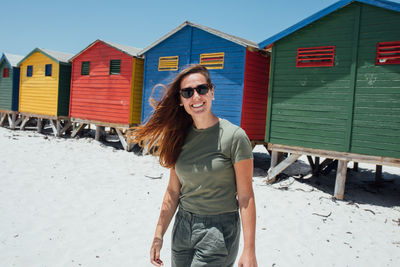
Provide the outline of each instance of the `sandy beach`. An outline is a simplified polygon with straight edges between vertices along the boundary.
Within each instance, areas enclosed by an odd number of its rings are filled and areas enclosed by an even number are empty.
[[[13,131],[0,127],[0,265],[5,267],[104,266],[149,266],[149,251],[163,196],[168,180],[168,170],[159,165],[157,158],[135,152],[127,152],[114,145],[97,142],[90,136],[78,138],[59,138],[30,131]],[[334,171],[325,176],[311,177],[307,160],[303,157],[285,171],[287,178],[269,186],[264,181],[271,159],[263,146],[254,148],[255,168],[253,180],[257,210],[257,222],[256,237],[258,266],[400,266],[400,168],[383,166],[383,184],[377,188],[374,184],[374,166],[360,163],[358,172],[349,170],[346,184],[345,199],[341,201],[332,198],[335,175]],[[165,236],[162,256],[165,266],[170,266],[170,227]]]

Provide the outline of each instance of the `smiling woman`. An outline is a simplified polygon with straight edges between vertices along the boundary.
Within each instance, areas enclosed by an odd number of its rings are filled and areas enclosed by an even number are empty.
[[[214,93],[214,89],[207,68],[201,65],[194,65],[180,72],[169,86],[166,93],[159,102],[155,102],[154,113],[146,124],[139,127],[133,136],[139,144],[160,155],[160,164],[170,169],[170,176],[150,252],[150,262],[156,266],[161,266],[160,253],[163,242],[163,237],[179,205],[172,233],[172,267],[200,266],[233,266],[238,252],[240,235],[240,221],[242,221],[244,241],[244,249],[238,266],[257,267],[255,252],[255,205],[252,185],[253,165],[253,157],[250,142],[243,129],[214,115],[211,109]]]

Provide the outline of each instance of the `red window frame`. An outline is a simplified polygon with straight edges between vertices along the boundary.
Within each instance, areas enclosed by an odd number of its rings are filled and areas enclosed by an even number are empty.
[[[9,76],[9,68],[4,68],[3,71],[3,78],[8,78]]]
[[[376,65],[398,64],[400,64],[400,41],[394,41],[390,42],[378,42],[377,44],[376,61]]]
[[[296,67],[330,67],[334,65],[335,50],[335,46],[321,46],[319,47],[308,47],[298,48],[297,50]]]

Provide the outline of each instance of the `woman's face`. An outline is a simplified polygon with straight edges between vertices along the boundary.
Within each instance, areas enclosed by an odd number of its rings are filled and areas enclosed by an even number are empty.
[[[193,95],[189,98],[184,98],[180,93],[180,100],[183,105],[186,112],[191,115],[193,119],[202,117],[202,116],[211,114],[211,110],[212,100],[214,96],[214,92],[211,87],[207,94],[201,95],[195,90]],[[203,75],[198,73],[193,73],[195,74],[190,74],[183,78],[180,85],[181,90],[187,88],[195,88],[201,85],[207,85],[207,80]]]

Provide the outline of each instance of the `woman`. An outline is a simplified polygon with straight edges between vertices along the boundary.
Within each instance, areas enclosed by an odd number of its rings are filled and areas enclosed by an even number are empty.
[[[176,210],[179,206],[172,233],[172,266],[178,267],[213,266],[233,266],[238,252],[240,230],[239,207],[242,221],[244,241],[244,247],[238,266],[249,267],[257,266],[255,251],[255,224],[256,218],[254,196],[252,186],[253,161],[250,143],[244,131],[226,120],[218,118],[211,110],[212,101],[214,97],[214,89],[208,70],[200,65],[194,65],[180,72],[168,88],[167,92],[155,106],[154,112],[147,123],[139,128],[135,134],[136,141],[150,151],[155,151],[160,157],[160,165],[170,168],[169,183],[164,198],[150,253],[151,264],[161,267],[160,252],[163,242],[163,237]]]

